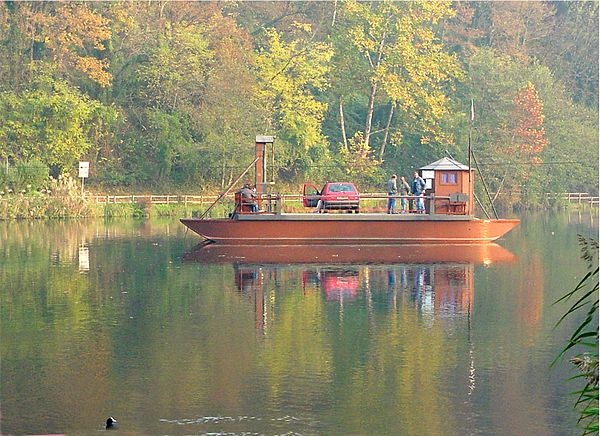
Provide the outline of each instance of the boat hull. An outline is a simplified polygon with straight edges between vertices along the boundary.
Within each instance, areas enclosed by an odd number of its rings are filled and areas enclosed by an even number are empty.
[[[482,220],[474,218],[435,217],[430,215],[416,216],[392,216],[377,214],[365,215],[344,215],[306,216],[306,214],[289,215],[252,215],[238,219],[182,219],[181,222],[194,232],[209,240],[223,244],[237,245],[284,244],[436,244],[444,243],[453,244],[484,244],[496,240],[519,224],[519,219]]]

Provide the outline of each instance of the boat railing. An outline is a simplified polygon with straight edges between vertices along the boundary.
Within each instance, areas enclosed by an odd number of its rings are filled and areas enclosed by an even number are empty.
[[[424,199],[426,214],[434,214],[438,213],[456,215],[466,215],[467,213],[465,197],[455,195],[443,196],[427,195],[423,196],[409,195],[400,195],[390,196],[384,193],[370,193],[359,195],[359,204],[371,201],[377,203],[370,207],[371,211],[376,212],[385,212],[385,207],[381,207],[380,203],[384,200],[386,201],[391,198],[399,200],[406,200],[414,204],[419,199]],[[243,214],[280,214],[286,211],[286,203],[297,202],[302,203],[305,197],[301,194],[257,194],[256,198],[247,200],[241,204],[245,206],[255,202],[258,207],[258,212],[252,212],[249,207],[236,207],[236,213]],[[408,208],[407,212],[412,213],[417,213],[416,208]]]

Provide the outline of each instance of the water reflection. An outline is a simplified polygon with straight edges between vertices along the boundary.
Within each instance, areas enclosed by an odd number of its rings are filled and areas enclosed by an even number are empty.
[[[472,312],[474,296],[474,265],[455,263],[432,264],[362,265],[330,265],[320,266],[314,265],[256,264],[240,264],[233,264],[236,286],[241,295],[256,300],[257,327],[263,328],[264,324],[267,297],[272,289],[283,289],[286,283],[300,283],[305,296],[316,292],[321,294],[325,301],[343,304],[365,298],[371,306],[375,298],[380,307],[396,309],[400,303],[408,305],[430,318],[437,317],[454,317]]]
[[[352,264],[442,263],[447,262],[469,263],[489,265],[493,263],[510,263],[516,260],[514,254],[497,244],[463,245],[426,245],[422,244],[408,245],[312,245],[308,246],[270,245],[249,245],[231,246],[216,244],[206,244],[198,246],[192,251],[185,255],[183,259],[205,263],[252,263],[285,264],[317,263]]]
[[[496,244],[477,245],[469,246],[465,245],[345,246],[229,246],[214,244],[200,245],[184,256],[185,260],[207,264],[224,263],[233,265],[235,286],[242,296],[253,301],[255,309],[255,324],[258,331],[264,334],[270,324],[272,316],[270,309],[278,295],[271,290],[288,288],[290,283],[300,283],[304,296],[316,293],[320,294],[326,302],[339,304],[339,312],[343,313],[344,305],[363,299],[367,307],[372,309],[374,304],[387,310],[394,310],[403,305],[414,308],[430,326],[434,319],[463,317],[472,314],[474,297],[474,264],[513,263],[516,258],[511,252]]]
[[[114,414],[129,434],[205,434],[210,433],[309,434],[568,434],[577,421],[568,392],[576,389],[563,381],[573,374],[566,368],[547,367],[571,333],[569,325],[553,328],[563,309],[551,304],[585,272],[574,234],[597,232],[586,224],[567,224],[568,216],[531,217],[502,242],[519,256],[499,246],[253,247],[208,246],[181,257],[198,241],[178,224],[160,221],[0,223],[0,257],[2,356],[2,434],[93,434],[104,417]]]

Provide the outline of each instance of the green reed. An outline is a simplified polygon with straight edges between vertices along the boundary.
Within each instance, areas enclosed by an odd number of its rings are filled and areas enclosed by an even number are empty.
[[[578,423],[582,426],[584,435],[591,434],[598,434],[599,428],[598,345],[598,309],[599,301],[598,292],[599,288],[598,245],[597,241],[578,235],[582,253],[582,258],[588,263],[588,271],[575,288],[554,303],[570,301],[575,301],[563,316],[557,321],[557,326],[571,314],[585,312],[585,318],[577,327],[569,339],[567,344],[553,362],[553,365],[570,350],[575,347],[590,350],[571,357],[570,362],[576,366],[578,373],[571,379],[581,379],[582,389],[573,392],[578,396],[575,405],[580,414]]]

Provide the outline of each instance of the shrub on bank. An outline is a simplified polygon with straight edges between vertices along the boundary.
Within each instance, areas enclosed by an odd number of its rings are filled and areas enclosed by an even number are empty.
[[[22,194],[4,196],[0,201],[0,220],[27,219],[52,218],[81,217],[92,215],[90,209],[86,203],[62,197],[56,197],[35,193],[36,194],[26,196]]]
[[[11,193],[28,193],[38,191],[46,188],[49,183],[49,169],[44,163],[37,159],[33,159],[28,161],[19,161],[14,165],[8,168],[4,165],[0,166],[0,190],[6,194]]]

